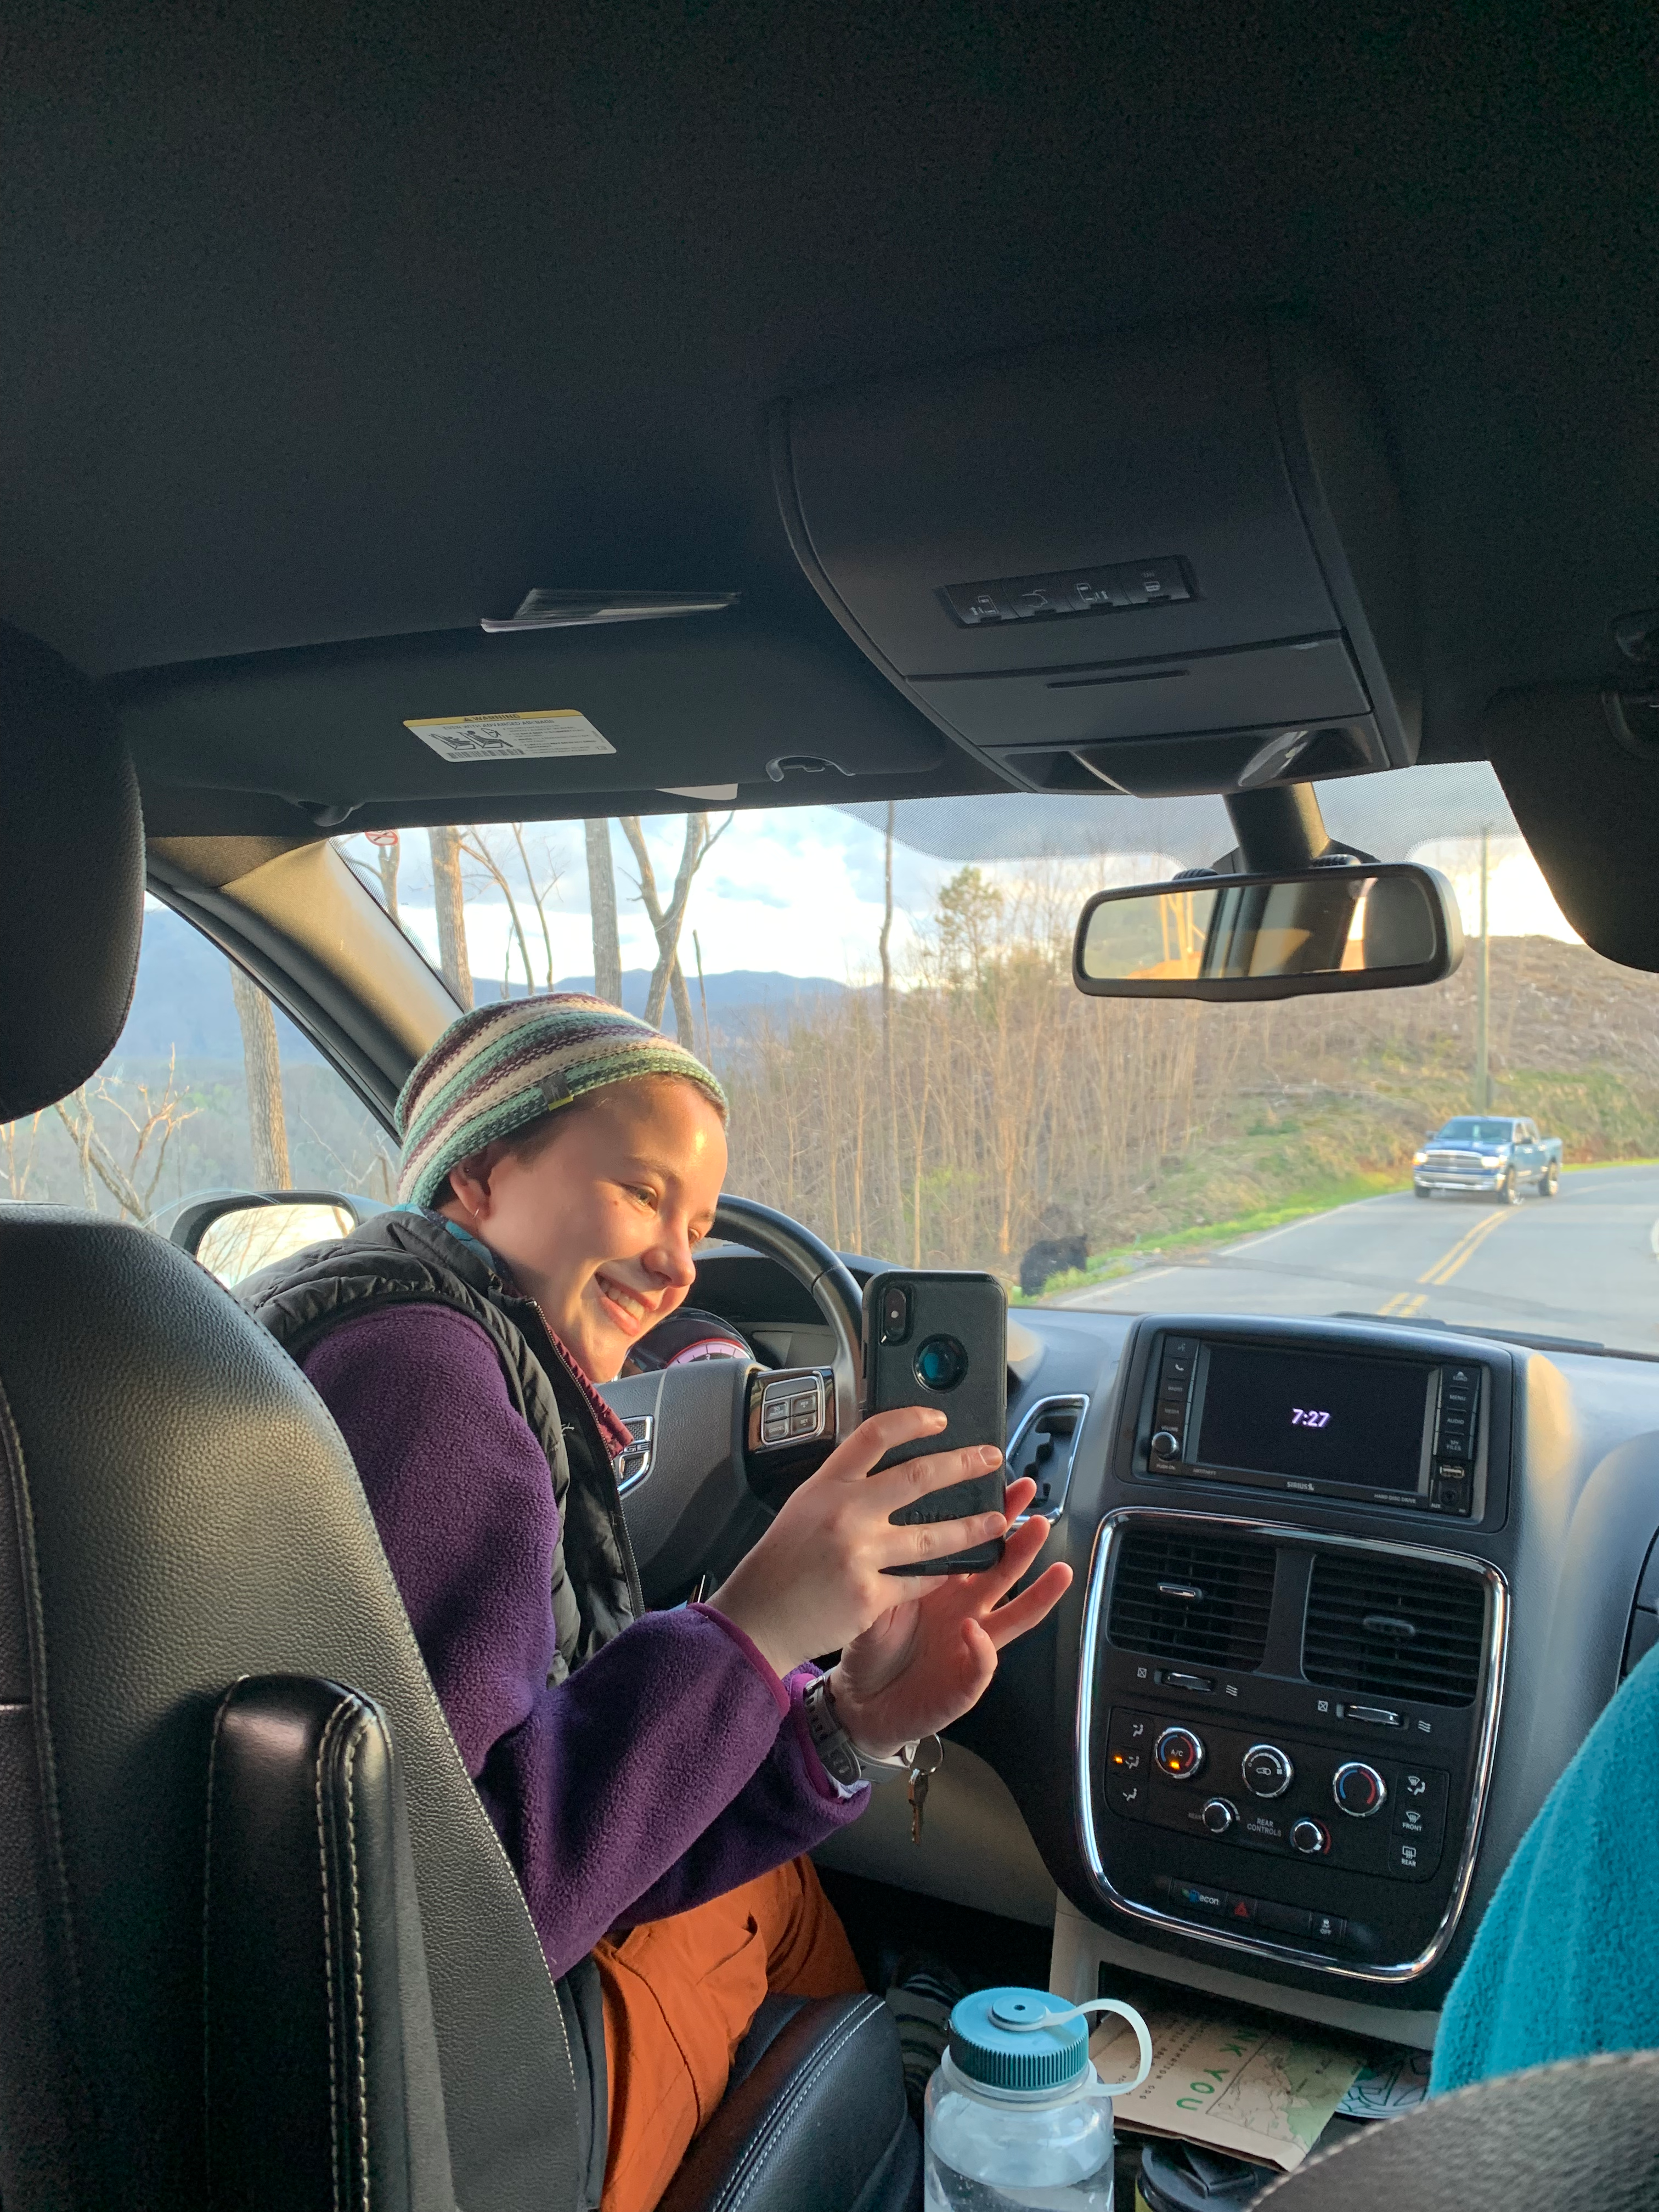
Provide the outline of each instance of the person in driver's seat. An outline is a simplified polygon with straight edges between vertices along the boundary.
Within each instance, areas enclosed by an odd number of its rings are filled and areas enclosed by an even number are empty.
[[[552,1974],[564,1978],[574,2060],[591,2084],[604,2048],[606,2212],[647,2212],[724,2093],[732,2055],[768,1991],[829,1996],[863,1987],[850,1948],[804,1853],[863,1810],[869,1786],[830,1777],[942,1728],[975,1703],[994,1674],[998,1648],[1043,1618],[1071,1579],[1058,1564],[1009,1600],[1048,1533],[1042,1519],[1012,1528],[1032,1486],[1009,1485],[1006,1514],[899,1528],[889,1516],[918,1493],[996,1467],[992,1447],[934,1455],[872,1477],[883,1452],[939,1425],[933,1412],[908,1408],[867,1420],[798,1489],[709,1602],[645,1613],[617,1498],[612,1458],[630,1439],[595,1389],[685,1297],[726,1173],[725,1094],[692,1055],[622,1011],[586,996],[556,995],[494,1004],[456,1020],[416,1067],[400,1098],[400,1206],[242,1286],[245,1303],[303,1364],[352,1450],[396,1580],[456,1741],[520,1878]],[[882,1570],[1004,1534],[1005,1559],[988,1574],[895,1583]],[[826,1678],[806,1662],[835,1650],[842,1656]]]

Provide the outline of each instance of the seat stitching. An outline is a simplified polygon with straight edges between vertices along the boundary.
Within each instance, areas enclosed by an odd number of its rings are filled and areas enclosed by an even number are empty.
[[[745,2153],[738,2168],[715,2201],[717,2207],[730,2207],[730,2212],[740,2212],[740,2208],[760,2174],[763,2162],[823,2072],[863,2027],[872,2022],[881,2009],[881,2001],[871,1995],[865,1999],[863,2008],[855,2011],[811,2065],[811,2070],[786,2084],[766,2121],[763,2134]],[[738,2185],[735,2197],[730,2193],[734,2184]]]
[[[820,2075],[858,2032],[879,2009],[880,2001],[870,1996],[867,2008],[855,2011],[830,2042],[809,2063],[811,2069],[785,2082],[761,2133],[726,2185],[726,2191],[740,2182],[736,2197],[728,2198],[724,2191],[720,2202],[729,2202],[732,2212],[737,2212],[760,2173],[760,2168]]]
[[[210,1739],[205,1827],[203,1912],[203,2075],[204,2170],[210,2201],[212,2194],[211,2151],[212,2148],[210,2044],[211,2011],[209,2001],[210,1987],[210,1933],[213,1898],[212,1876],[215,1797],[222,1726],[229,1704],[247,1676],[238,1677],[222,1696],[216,1711]]]
[[[336,1996],[331,1930],[331,1893],[324,1790],[325,1767],[330,1743],[344,1707],[337,1702],[331,1711],[319,1741],[315,1779],[315,1799],[323,1897],[322,1923],[325,1948],[325,1980],[328,2026],[330,2099],[329,2132],[330,2136],[331,2197],[337,2212],[340,2206],[340,2144],[337,2117],[339,2094],[337,2045]]]
[[[72,2127],[98,2109],[99,2099],[78,2057],[86,2018],[85,1985],[64,1832],[51,1724],[44,1605],[28,1474],[21,1432],[0,1376],[0,1456],[5,1460],[12,1498],[20,1572],[24,1587],[33,1726],[46,1856],[55,1900],[67,1996],[66,2049],[60,2051],[62,2087],[57,2104]]]
[[[10,1477],[20,1564],[25,1583],[34,1733],[43,1812],[75,2011],[82,2013],[84,1990],[64,1838],[54,1752],[51,1735],[44,1614],[32,1506],[21,1438],[3,1384],[0,1380],[0,1440]]]
[[[351,1482],[368,1527],[365,1534],[379,1558],[407,1638],[405,1657],[413,1656],[415,1680],[472,1799],[477,1817],[471,1826],[477,1844],[493,1855],[507,1875],[509,1887],[556,2001],[553,2008],[574,2100],[578,2085],[572,2050],[554,1977],[517,1873],[485,1808],[436,1692],[362,1486],[361,1477],[330,1408],[303,1369],[273,1337],[276,1351],[289,1365],[325,1426],[331,1431],[349,1468]]]
[[[367,2073],[361,1905],[356,1858],[355,1819],[355,1762],[369,1724],[367,1713],[360,1704],[356,1714],[357,1724],[348,1744],[344,1772],[347,1827],[348,1868],[350,1888],[356,2068],[358,2106],[357,2130],[361,2180],[361,2201],[364,2212],[368,2212],[370,2196],[369,2128]]]

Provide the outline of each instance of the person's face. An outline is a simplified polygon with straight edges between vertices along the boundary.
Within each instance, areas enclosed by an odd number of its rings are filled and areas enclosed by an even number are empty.
[[[682,1304],[694,1279],[692,1247],[708,1232],[726,1169],[727,1152],[722,1120],[706,1095],[688,1081],[668,1077],[609,1085],[582,1101],[545,1144],[528,1158],[492,1149],[451,1174],[456,1202],[445,1209],[490,1247],[541,1308],[545,1320],[596,1382],[615,1379],[636,1340]]]

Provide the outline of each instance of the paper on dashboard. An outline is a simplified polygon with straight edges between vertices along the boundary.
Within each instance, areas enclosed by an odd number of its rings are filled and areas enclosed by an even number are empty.
[[[1362,2056],[1353,2050],[1249,2021],[1206,2018],[1172,2008],[1149,2010],[1146,2015],[1154,2051],[1151,2073],[1139,2088],[1114,2100],[1117,2124],[1129,2130],[1181,2138],[1287,2172],[1294,2169],[1310,2150],[1364,2069]],[[1133,2074],[1136,2053],[1133,2035],[1114,2021],[1095,2031],[1090,2053],[1103,2079],[1109,2081]]]

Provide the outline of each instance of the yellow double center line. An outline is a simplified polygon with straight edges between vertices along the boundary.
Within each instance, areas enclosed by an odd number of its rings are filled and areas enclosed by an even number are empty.
[[[1515,1209],[1504,1207],[1474,1224],[1446,1253],[1416,1279],[1419,1285],[1437,1285],[1446,1283],[1465,1266],[1480,1245],[1508,1220],[1513,1218]],[[1420,1291],[1402,1291],[1396,1293],[1377,1310],[1383,1316],[1410,1317],[1420,1312],[1427,1302],[1425,1293]]]

